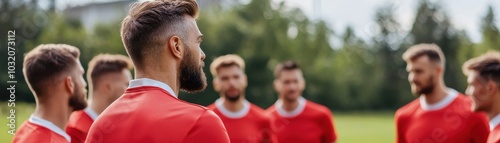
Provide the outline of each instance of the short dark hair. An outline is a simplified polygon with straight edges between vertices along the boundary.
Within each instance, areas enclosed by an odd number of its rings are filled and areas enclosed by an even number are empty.
[[[26,81],[33,92],[37,96],[44,92],[45,87],[50,86],[55,83],[60,76],[69,72],[70,71],[75,69],[77,64],[80,53],[79,49],[73,46],[64,44],[43,44],[36,47],[25,55],[23,66],[23,73]]]
[[[285,61],[276,65],[275,70],[274,68],[274,73],[275,79],[279,78],[280,75],[282,71],[298,70],[296,69],[300,70],[300,66],[295,62],[291,60],[286,60],[288,61]]]
[[[184,39],[187,39],[183,35],[187,30],[184,23],[186,14],[194,18],[198,17],[198,5],[195,0],[158,0],[156,1],[147,1],[139,3],[137,2],[131,6],[129,14],[122,22],[121,33],[122,40],[127,52],[137,68],[137,66],[142,65],[145,56],[155,56],[156,53],[161,53],[160,48],[165,44],[165,40],[173,36],[177,35]]]
[[[469,60],[464,63],[462,68],[465,75],[469,75],[472,70],[478,72],[480,77],[485,80],[490,81],[490,80],[494,82],[499,86],[500,86],[500,52],[495,52],[491,51],[480,56]]]
[[[420,44],[412,46],[405,51],[402,57],[407,62],[411,61],[423,56],[427,56],[428,57],[430,61],[441,64],[444,68],[445,66],[445,58],[443,53],[441,49],[438,45],[431,43],[433,44],[429,44],[423,43],[424,44]]]
[[[87,79],[90,84],[90,88],[97,86],[98,80],[101,77],[106,74],[111,73],[118,73],[125,69],[130,69],[133,67],[131,62],[129,58],[125,56],[121,55],[101,54],[96,56],[88,63]]]

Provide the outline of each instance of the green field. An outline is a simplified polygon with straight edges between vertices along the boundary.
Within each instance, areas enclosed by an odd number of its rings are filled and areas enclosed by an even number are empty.
[[[339,138],[338,143],[363,143],[367,142],[376,143],[387,143],[394,142],[394,134],[395,130],[393,120],[393,114],[389,112],[385,112],[381,113],[336,113],[334,119],[335,121],[335,125],[338,137]],[[6,102],[0,102],[0,123],[2,124],[0,127],[0,143],[9,143],[12,139],[12,135],[8,133],[9,127],[7,126],[8,122],[7,118],[10,114],[9,112],[10,108],[8,107]],[[34,109],[34,104],[16,103],[16,108],[15,106],[16,114],[17,124],[16,128],[30,116]]]

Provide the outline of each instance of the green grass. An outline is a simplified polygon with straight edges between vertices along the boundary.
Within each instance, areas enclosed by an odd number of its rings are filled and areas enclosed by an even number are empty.
[[[395,141],[395,125],[393,121],[393,112],[374,112],[372,113],[342,113],[334,114],[335,129],[337,133],[338,139],[337,143],[390,143]]]
[[[334,118],[335,122],[335,128],[339,139],[337,143],[362,143],[366,142],[379,143],[387,143],[394,142],[395,129],[393,119],[393,113],[389,112],[374,112],[370,113],[336,113]],[[12,141],[12,135],[8,133],[9,127],[7,126],[8,122],[7,117],[10,115],[9,110],[11,109],[6,102],[0,102],[0,143],[8,143]],[[16,107],[14,108],[16,111],[16,130],[28,118],[34,110],[34,104],[20,103],[16,103]]]
[[[9,120],[10,119],[6,118],[10,116],[10,110],[14,108],[15,112],[16,122],[15,121],[16,127],[14,128],[18,129],[21,124],[27,119],[28,119],[31,114],[34,110],[35,106],[34,104],[23,103],[19,102],[15,102],[15,107],[10,107],[8,106],[8,102],[0,102],[0,143],[7,143],[12,142],[13,135],[9,134],[8,132],[10,129],[10,127],[6,125],[9,124]]]

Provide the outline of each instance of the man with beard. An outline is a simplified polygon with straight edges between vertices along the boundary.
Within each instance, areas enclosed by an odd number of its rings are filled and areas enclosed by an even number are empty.
[[[302,93],[305,87],[305,81],[300,67],[294,61],[286,61],[275,66],[274,74],[275,78],[274,83],[274,89],[279,93],[279,98],[274,105],[268,108],[267,111],[271,116],[271,127],[277,138],[279,143],[329,143],[336,142],[337,138],[334,128],[333,121],[333,116],[330,110],[326,107],[322,105],[309,101],[302,97]]]
[[[131,81],[128,88],[123,95],[104,110],[91,127],[85,143],[148,143],[152,142],[167,143],[198,143],[202,142],[229,143],[229,138],[221,120],[214,112],[202,106],[188,103],[178,99],[179,89],[189,92],[197,92],[206,89],[206,78],[203,71],[205,55],[201,49],[200,44],[203,36],[199,30],[195,19],[198,14],[198,4],[193,0],[163,0],[161,1],[148,1],[135,3],[131,6],[129,14],[122,22],[121,35],[124,46],[135,67],[135,79]]]
[[[264,110],[257,106],[251,103],[245,99],[245,90],[247,86],[247,77],[244,72],[245,66],[244,61],[240,56],[230,54],[222,56],[215,59],[210,66],[210,70],[214,78],[213,81],[214,88],[220,95],[222,97],[215,101],[215,103],[208,106],[208,108],[213,110],[221,119],[227,130],[231,143],[267,143],[274,142],[271,134],[269,117],[264,114]]]
[[[419,142],[459,143],[485,143],[488,137],[488,122],[485,114],[478,113],[474,113],[470,110],[471,100],[462,94],[453,89],[446,87],[443,78],[445,63],[445,58],[440,48],[434,44],[419,44],[411,47],[403,54],[403,58],[407,63],[408,79],[410,83],[412,93],[419,98],[398,109],[395,115],[395,119],[397,131],[396,143]]]
[[[490,52],[475,58],[471,59],[464,63],[463,68],[464,75],[468,76],[467,81],[469,85],[465,93],[471,98],[473,102],[471,107],[473,112],[485,112],[488,116],[490,120],[490,132],[487,143],[500,143],[500,52]]]
[[[86,83],[83,79],[83,75],[84,71],[78,59],[80,52],[77,48],[69,45],[59,44],[45,44],[38,46],[26,54],[23,65],[23,73],[27,83],[35,98],[36,102],[36,109],[29,119],[23,123],[13,138],[13,143],[50,143],[54,142],[59,143],[67,143],[71,142],[71,138],[64,130],[71,113],[85,108],[87,104],[85,100],[86,90]]]
[[[129,70],[132,68],[132,63],[128,57],[121,55],[102,54],[95,57],[89,62],[87,73],[87,79],[89,83],[89,94],[88,105],[90,106],[83,110],[77,111],[72,113],[66,127],[66,131],[72,138],[72,143],[83,143],[92,124],[99,114],[113,102],[120,97],[128,86],[128,84],[131,79],[131,74]]]

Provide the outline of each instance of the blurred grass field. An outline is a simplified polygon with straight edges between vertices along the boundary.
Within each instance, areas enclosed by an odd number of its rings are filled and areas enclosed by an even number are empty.
[[[393,113],[389,112],[361,112],[353,113],[347,112],[349,113],[335,113],[334,118],[335,126],[339,140],[336,142],[341,143],[364,143],[368,142],[375,143],[387,143],[394,142],[395,127],[393,121]],[[8,122],[9,111],[11,108],[7,106],[7,102],[0,102],[0,125],[0,143],[10,143],[12,139],[12,135],[8,133],[9,127],[7,126]],[[18,128],[25,120],[29,118],[30,114],[34,111],[34,104],[20,103],[16,103],[16,107],[14,108],[16,111],[16,128]]]

